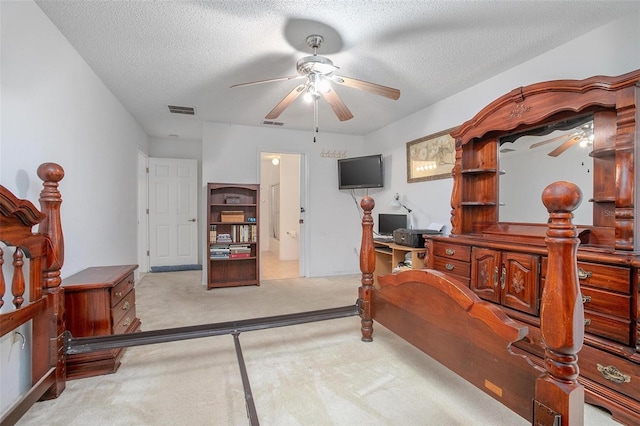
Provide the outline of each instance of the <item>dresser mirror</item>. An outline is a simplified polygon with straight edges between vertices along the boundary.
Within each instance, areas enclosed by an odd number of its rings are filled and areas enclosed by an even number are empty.
[[[577,184],[583,192],[583,202],[574,212],[574,224],[589,225],[593,223],[593,207],[589,200],[593,193],[593,159],[590,155],[593,148],[594,130],[593,115],[572,118],[534,129],[508,135],[499,139],[499,222],[547,223],[548,213],[538,197],[531,194],[541,194],[546,186],[553,182],[564,180]]]

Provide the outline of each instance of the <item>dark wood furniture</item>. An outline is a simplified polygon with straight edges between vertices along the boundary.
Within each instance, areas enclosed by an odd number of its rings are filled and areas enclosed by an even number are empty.
[[[38,175],[44,182],[40,197],[40,211],[28,200],[19,199],[6,188],[0,185],[0,240],[3,244],[0,248],[0,305],[6,309],[0,316],[0,336],[5,336],[31,321],[31,375],[32,387],[0,419],[0,424],[14,424],[37,400],[57,397],[65,388],[64,340],[64,299],[60,273],[64,260],[64,245],[60,217],[61,196],[57,184],[65,176],[62,167],[53,163],[44,163],[38,169]],[[1,265],[8,261],[12,262],[12,273],[5,279]],[[26,279],[28,275],[28,299],[25,301]],[[38,232],[31,231],[35,225],[39,225]],[[29,260],[28,269],[24,258]],[[9,305],[7,295],[12,298]],[[5,259],[5,253],[11,260]],[[5,293],[10,286],[9,294]]]
[[[136,314],[134,272],[138,265],[120,265],[118,266],[90,267],[64,279],[62,283],[65,293],[65,312],[67,329],[73,337],[92,337],[137,332],[142,324]],[[124,348],[106,350],[67,356],[67,379],[75,379],[116,372],[119,367]]]
[[[536,425],[582,425],[584,418],[584,389],[578,382],[577,352],[582,348],[584,315],[579,291],[576,263],[577,231],[571,220],[571,213],[581,201],[581,193],[577,186],[567,182],[558,182],[548,186],[543,195],[543,201],[549,213],[549,224],[546,236],[548,255],[548,278],[542,298],[540,335],[544,337],[544,363],[539,367],[528,357],[512,352],[512,345],[528,337],[529,326],[509,318],[497,304],[484,301],[468,287],[468,280],[459,280],[456,275],[431,269],[413,270],[378,277],[379,286],[375,286],[373,276],[376,258],[373,239],[372,198],[366,197],[360,202],[363,210],[361,258],[362,282],[359,292],[362,340],[372,341],[374,321],[380,323]]]
[[[208,183],[207,188],[207,195],[208,231],[209,251],[207,288],[253,285],[260,285],[259,267],[260,263],[259,233],[260,217],[260,190],[257,184]]]
[[[543,294],[553,278],[551,273],[564,264],[552,265],[550,250],[545,244],[547,224],[505,223],[499,221],[499,187],[502,182],[499,151],[503,138],[545,128],[580,117],[593,117],[594,127],[592,158],[593,189],[587,188],[584,199],[592,204],[593,222],[578,225],[577,271],[585,314],[585,345],[579,354],[580,380],[586,391],[586,401],[608,409],[616,420],[629,424],[640,424],[640,356],[638,348],[640,305],[638,299],[640,268],[640,239],[636,238],[638,226],[635,210],[637,204],[635,178],[637,174],[634,153],[638,145],[639,87],[640,74],[640,70],[617,77],[594,77],[581,81],[567,80],[544,82],[516,89],[495,100],[451,134],[456,139],[456,162],[453,170],[452,213],[452,232],[450,236],[426,237],[426,266],[445,273],[467,284],[472,291],[482,299],[493,303],[512,319],[529,328],[529,335],[513,349],[527,355],[534,362],[542,366],[546,351],[542,337]],[[444,265],[453,265],[451,271]]]
[[[547,281],[541,302],[540,331],[545,360],[541,368],[528,357],[513,353],[512,345],[527,338],[530,327],[507,316],[497,304],[484,301],[468,287],[468,280],[459,280],[456,275],[431,269],[413,270],[378,277],[379,286],[374,286],[373,273],[375,269],[376,254],[373,239],[372,198],[366,197],[360,202],[363,210],[361,258],[362,282],[359,292],[362,340],[372,341],[374,321],[380,323],[536,425],[576,425],[584,423],[584,391],[578,380],[577,352],[582,348],[584,315],[580,295],[576,266],[577,231],[571,220],[571,213],[581,201],[581,194],[576,185],[560,181],[548,186],[542,198],[550,216],[546,234],[548,264]],[[460,255],[460,262],[468,261],[466,255]]]

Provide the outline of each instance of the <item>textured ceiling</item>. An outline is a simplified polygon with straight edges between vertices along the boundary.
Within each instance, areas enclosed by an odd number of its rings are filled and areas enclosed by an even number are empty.
[[[152,137],[191,139],[200,139],[204,121],[261,126],[265,116],[298,82],[282,81],[230,89],[232,84],[296,75],[295,62],[311,52],[304,42],[307,35],[318,33],[326,38],[319,52],[340,67],[339,74],[396,88],[402,92],[397,101],[339,85],[334,89],[354,115],[353,119],[340,123],[325,102],[319,104],[319,131],[360,135],[369,133],[620,17],[640,13],[640,1],[446,1],[411,0],[269,1],[244,0],[228,1],[95,1],[59,0],[36,2],[112,92]],[[299,97],[278,119],[286,128],[312,131],[313,109]],[[197,110],[194,116],[169,114],[167,105],[191,106]]]

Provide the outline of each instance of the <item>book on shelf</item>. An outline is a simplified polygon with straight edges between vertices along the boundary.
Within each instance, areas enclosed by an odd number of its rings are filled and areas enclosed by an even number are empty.
[[[251,252],[251,248],[249,247],[238,246],[234,246],[230,248],[230,253],[235,254],[246,254],[246,253],[250,254]]]
[[[235,253],[233,252],[228,255],[228,258],[232,259],[233,258],[247,258],[251,257],[251,254],[249,253]]]
[[[216,242],[233,242],[231,235],[228,233],[219,233],[221,234],[217,234]]]
[[[211,244],[212,243],[215,243],[217,240],[217,227],[215,224],[211,224],[210,227],[209,235]]]
[[[257,242],[257,225],[249,225],[245,224],[243,225],[232,225],[230,235],[232,242]]]

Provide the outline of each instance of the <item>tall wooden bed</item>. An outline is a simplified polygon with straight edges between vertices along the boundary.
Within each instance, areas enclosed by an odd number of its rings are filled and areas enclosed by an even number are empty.
[[[44,163],[38,169],[38,175],[44,182],[40,197],[40,210],[27,200],[20,199],[0,184],[0,240],[3,244],[0,248],[0,306],[12,304],[7,312],[0,314],[0,337],[16,332],[22,325],[31,321],[32,335],[31,354],[31,388],[0,420],[0,424],[14,424],[37,400],[58,397],[65,387],[65,363],[63,337],[65,327],[64,318],[64,300],[60,272],[64,259],[64,246],[60,218],[61,197],[57,187],[64,174],[63,169],[55,163]],[[11,263],[11,271],[6,281],[1,267],[7,263]],[[38,224],[38,232],[32,230]]]
[[[360,204],[363,210],[361,258],[362,284],[359,290],[362,340],[371,342],[374,321],[386,327],[536,425],[572,425],[583,424],[584,408],[584,390],[577,380],[579,373],[576,355],[582,346],[584,330],[584,315],[577,275],[576,253],[579,242],[571,213],[580,203],[582,195],[578,187],[568,182],[556,182],[546,188],[542,198],[550,214],[546,240],[548,249],[548,270],[541,308],[541,330],[546,350],[543,368],[537,366],[524,355],[511,352],[511,344],[524,338],[528,332],[527,326],[512,320],[493,304],[483,301],[464,284],[437,270],[414,270],[378,277],[379,287],[374,286],[373,276],[375,265],[372,210],[374,206],[373,198],[365,197]]]

